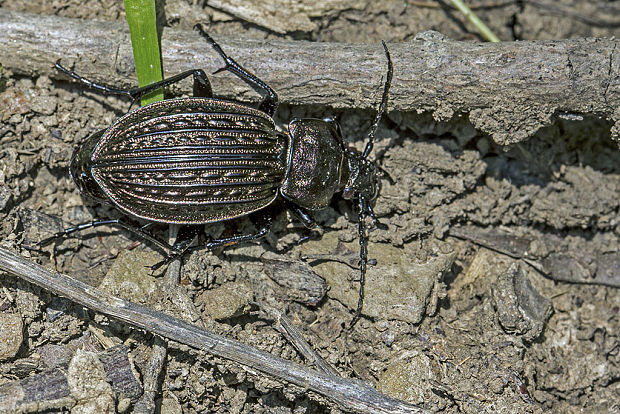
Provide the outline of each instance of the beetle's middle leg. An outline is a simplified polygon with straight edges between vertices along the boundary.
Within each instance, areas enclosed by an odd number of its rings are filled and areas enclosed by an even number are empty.
[[[253,216],[256,222],[257,228],[256,232],[249,234],[238,235],[226,238],[208,240],[203,246],[199,246],[196,248],[202,248],[213,249],[221,247],[227,247],[249,241],[261,239],[270,231],[272,224],[272,217],[268,214],[263,212]]]
[[[279,99],[275,91],[267,84],[255,75],[250,72],[225,53],[217,42],[202,28],[201,23],[193,26],[207,41],[225,61],[225,66],[213,73],[218,73],[222,71],[227,70],[231,72],[241,79],[259,93],[265,95],[258,107],[258,109],[273,117],[278,106]]]
[[[57,240],[67,237],[71,235],[91,228],[95,228],[103,226],[108,226],[117,227],[126,230],[158,247],[162,250],[169,256],[178,253],[179,249],[156,237],[145,231],[152,223],[148,223],[141,227],[135,226],[121,219],[111,219],[109,220],[97,220],[76,225],[61,231],[53,235],[34,244],[37,247],[43,247]]]
[[[230,247],[244,242],[261,239],[271,230],[272,220],[270,216],[266,214],[259,214],[256,218],[258,228],[256,232],[249,234],[238,235],[230,237],[217,239],[210,239],[204,243],[190,247],[189,245],[193,239],[188,243],[182,245],[178,243],[174,246],[169,246],[171,249],[165,258],[160,262],[150,267],[154,270],[162,266],[182,257],[186,254],[196,250],[206,249],[211,250],[222,247]]]

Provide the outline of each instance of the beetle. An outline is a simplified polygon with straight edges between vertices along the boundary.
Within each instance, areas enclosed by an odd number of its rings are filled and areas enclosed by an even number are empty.
[[[199,24],[194,27],[222,58],[226,65],[215,72],[230,71],[263,96],[256,108],[239,101],[220,99],[213,96],[211,85],[203,69],[193,69],[144,87],[127,90],[93,82],[56,63],[56,68],[77,81],[104,94],[128,96],[135,102],[146,94],[193,75],[193,97],[166,100],[139,107],[116,120],[112,125],[91,135],[75,150],[70,163],[70,174],[80,192],[118,209],[125,218],[146,220],[147,225],[139,229],[123,219],[99,220],[71,227],[37,243],[44,246],[56,239],[84,229],[106,225],[119,226],[152,242],[168,254],[155,268],[182,256],[188,249],[172,246],[144,230],[151,223],[202,225],[259,213],[279,198],[309,228],[316,226],[310,212],[327,207],[334,195],[341,192],[344,198],[357,203],[360,252],[360,293],[352,326],[359,317],[363,306],[364,285],[368,261],[365,219],[369,216],[378,224],[371,205],[378,195],[377,165],[368,159],[379,121],[386,111],[393,70],[388,47],[382,42],[387,62],[387,72],[381,101],[363,152],[347,147],[338,122],[332,119],[292,119],[286,131],[277,130],[273,118],[278,106],[278,96],[271,87],[227,55],[216,41]],[[265,214],[256,233],[208,241],[199,247],[214,248],[260,238],[270,230],[271,218]]]

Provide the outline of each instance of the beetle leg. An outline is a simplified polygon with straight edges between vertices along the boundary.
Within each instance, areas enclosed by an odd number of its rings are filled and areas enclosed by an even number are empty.
[[[192,75],[194,79],[193,90],[194,96],[201,97],[212,97],[212,89],[209,81],[204,71],[200,69],[192,69],[155,83],[143,87],[130,89],[123,89],[103,84],[100,84],[83,77],[72,71],[62,66],[59,59],[55,64],[56,69],[91,88],[101,92],[106,95],[120,95],[130,97],[134,103],[145,95],[156,90],[176,83]]]
[[[378,228],[382,230],[387,230],[388,226],[380,221],[375,215],[374,211],[371,205],[369,203],[367,206],[367,213],[371,218],[373,221],[373,225]]]
[[[222,247],[229,247],[241,243],[262,238],[270,231],[272,223],[272,218],[266,215],[260,215],[258,219],[258,230],[254,233],[250,234],[238,235],[226,238],[215,239],[211,239],[204,243],[199,245],[186,248],[184,253],[206,248],[210,250]]]
[[[287,207],[299,221],[301,221],[307,229],[312,229],[320,227],[316,222],[314,218],[308,210],[304,208],[294,204],[293,202],[287,202]]]
[[[42,247],[48,245],[57,240],[68,236],[75,233],[88,229],[106,225],[114,225],[118,224],[118,219],[114,220],[98,220],[79,224],[75,226],[68,228],[56,233],[55,234],[36,243],[35,242],[35,246]]]
[[[127,93],[132,99],[134,103],[144,96],[158,89],[172,85],[192,75],[194,80],[193,87],[193,92],[195,96],[204,97],[212,97],[212,89],[209,81],[205,73],[202,69],[192,69],[181,73],[146,86],[128,90]]]
[[[161,261],[149,267],[153,271],[155,271],[161,267],[168,264],[177,259],[181,259],[187,252],[191,251],[190,246],[204,230],[204,226],[196,225],[182,226],[178,234],[176,243],[172,246],[168,245],[173,249],[171,254],[168,251],[166,257]]]
[[[121,95],[128,96],[133,98],[129,90],[118,88],[103,84],[100,84],[83,77],[72,71],[64,67],[60,63],[62,59],[58,59],[55,64],[55,68],[59,71],[69,76],[75,80],[86,85],[88,87],[99,91],[104,94],[117,95]]]
[[[213,93],[211,85],[204,71],[199,69],[194,71],[193,76],[194,76],[193,91],[193,96],[196,97],[213,98]]]
[[[239,235],[226,238],[210,240],[202,246],[208,249],[212,249],[220,247],[227,247],[235,245],[244,242],[253,240],[257,240],[265,236],[270,230],[272,223],[271,218],[266,216],[261,218],[262,223],[259,225],[258,229],[255,233],[243,235]]]
[[[175,244],[172,253],[170,253],[161,261],[150,267],[153,272],[164,265],[166,265],[177,259],[179,259],[186,254],[197,250],[206,249],[210,250],[222,247],[229,247],[247,241],[260,239],[268,233],[271,227],[271,219],[267,217],[264,217],[264,222],[259,228],[257,232],[250,234],[233,236],[228,238],[214,239],[209,240],[205,243],[195,246],[190,246],[191,243],[195,238],[190,239],[188,244],[185,240]]]
[[[148,233],[144,230],[149,227],[150,223],[139,228],[132,225],[120,219],[113,219],[109,220],[97,220],[80,224],[66,229],[36,243],[35,246],[42,247],[47,245],[57,240],[87,229],[103,226],[113,226],[121,228],[130,232],[152,243],[164,251],[168,256],[178,253],[176,248]]]
[[[302,244],[306,241],[316,237],[319,232],[323,231],[323,227],[316,223],[315,219],[308,210],[295,204],[291,202],[287,202],[287,207],[291,212],[304,226],[304,231],[299,233],[299,240],[293,243],[293,246]]]
[[[228,56],[214,39],[202,28],[201,23],[193,26],[207,41],[225,61],[225,66],[214,72],[214,74],[222,71],[227,70],[234,74],[245,82],[259,93],[265,95],[258,107],[258,109],[273,117],[278,106],[278,97],[275,91],[267,84],[259,78],[247,70],[233,59]]]

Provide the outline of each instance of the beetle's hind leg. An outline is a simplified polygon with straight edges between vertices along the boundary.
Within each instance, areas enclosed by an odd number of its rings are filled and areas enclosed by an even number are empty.
[[[213,96],[211,85],[204,71],[200,69],[194,69],[186,71],[171,77],[140,88],[124,89],[94,82],[62,66],[59,59],[55,65],[56,69],[66,74],[77,81],[84,84],[90,88],[98,91],[106,95],[116,95],[127,96],[132,99],[132,103],[137,101],[147,94],[159,89],[176,83],[190,76],[193,76],[193,94],[197,97],[205,97],[209,98]]]
[[[225,66],[213,73],[218,73],[222,71],[227,70],[234,74],[244,81],[255,90],[260,93],[265,95],[258,107],[258,109],[273,117],[278,106],[278,97],[275,91],[267,84],[255,75],[250,72],[226,54],[217,42],[203,29],[201,23],[193,26],[207,41],[225,61]]]

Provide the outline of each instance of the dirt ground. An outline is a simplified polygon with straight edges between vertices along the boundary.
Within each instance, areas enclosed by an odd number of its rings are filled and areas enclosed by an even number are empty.
[[[146,268],[162,257],[127,233],[105,228],[45,247],[45,254],[29,253],[19,246],[37,241],[65,227],[100,217],[118,217],[116,210],[83,199],[67,174],[68,163],[77,144],[94,132],[109,125],[130,107],[126,100],[95,95],[68,81],[17,77],[5,72],[0,75],[0,230],[3,245],[46,265],[133,301],[178,314],[213,331],[303,364],[303,359],[253,304],[265,303],[287,313],[319,355],[345,376],[362,379],[386,394],[441,412],[620,412],[620,294],[620,152],[610,138],[611,123],[592,115],[560,118],[525,142],[502,148],[472,126],[464,113],[447,122],[437,122],[427,113],[391,113],[379,126],[373,157],[385,172],[374,212],[387,229],[374,228],[370,233],[369,256],[378,263],[368,268],[364,316],[351,331],[347,331],[357,300],[359,272],[354,268],[359,250],[355,207],[339,197],[315,218],[326,229],[321,236],[297,245],[299,225],[285,211],[276,215],[272,233],[263,241],[215,252],[198,251],[185,258],[180,280],[194,306],[189,313],[176,309],[161,287],[161,270],[152,276]],[[194,2],[171,0],[165,3],[165,20],[173,27],[191,27],[197,21],[210,21],[212,34],[341,42],[409,41],[421,30],[434,29],[456,40],[481,40],[467,22],[444,2],[328,2],[320,16],[309,10],[306,18],[283,36]],[[2,273],[0,280],[0,325],[9,323],[8,315],[21,315],[13,334],[15,345],[0,345],[0,384],[40,372],[53,364],[44,357],[50,345],[75,346],[77,340],[97,349],[107,344],[125,343],[140,375],[146,370],[152,337],[85,311],[80,307]],[[327,400],[177,344],[170,344],[157,401],[162,412],[320,413],[341,411]],[[554,39],[588,36],[619,36],[611,2],[564,1],[554,2],[472,1],[475,10],[503,40]],[[124,19],[121,1],[0,1],[0,8],[100,20]],[[282,105],[275,120],[284,126],[293,117],[337,117],[347,140],[362,150],[373,112]],[[299,262],[325,279],[315,290],[278,280],[278,265],[293,268]],[[211,225],[206,231],[214,237],[253,230],[252,224],[244,220]],[[155,230],[166,238],[166,228]],[[288,259],[276,266],[274,259]]]

